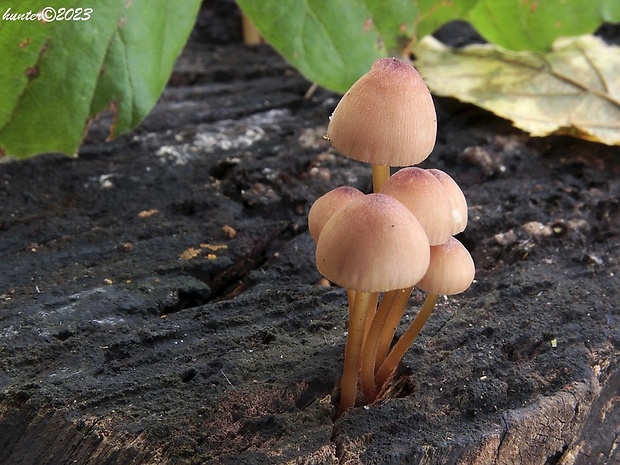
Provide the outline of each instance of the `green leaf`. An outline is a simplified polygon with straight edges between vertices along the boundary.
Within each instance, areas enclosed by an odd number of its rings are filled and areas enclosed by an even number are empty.
[[[457,2],[432,0],[394,0],[387,2],[383,0],[363,0],[372,16],[372,21],[378,32],[390,55],[399,56],[405,54],[416,39],[432,33],[441,26],[452,20],[464,18],[469,11],[474,7],[479,0],[461,0]]]
[[[604,21],[611,23],[615,23],[620,22],[620,2],[616,0],[602,0],[600,8],[602,17]]]
[[[447,21],[461,17],[479,0],[464,0],[457,2],[447,2],[435,0],[394,0],[390,1],[380,0],[237,0],[239,6],[273,47],[308,79],[332,90],[344,92],[363,74],[368,71],[375,60],[388,55],[401,56],[414,37],[429,33]]]
[[[368,70],[374,61],[388,53],[373,23],[371,14],[363,1],[323,0],[238,0],[238,4],[275,49],[311,81],[317,82],[329,89],[343,91]]]
[[[397,56],[407,55],[411,46],[418,40],[451,20],[461,19],[471,22],[481,35],[490,41],[508,49],[546,51],[557,37],[591,33],[604,21],[620,20],[620,0],[361,0],[236,0],[239,5],[271,45],[307,78],[329,89],[341,92],[346,91],[354,81],[367,71],[375,60],[386,55]]]
[[[420,16],[417,20],[414,39],[418,40],[425,36],[433,33],[442,26],[451,21],[466,18],[468,13],[476,6],[479,0],[461,0],[457,1],[425,0],[417,0],[420,7]]]
[[[0,54],[3,58],[0,77],[0,151],[20,158],[51,151],[72,154],[76,152],[90,121],[102,110],[112,110],[115,120],[110,132],[111,136],[125,132],[137,125],[153,106],[167,82],[175,61],[191,30],[200,4],[200,0],[185,0],[175,3],[164,0],[99,0],[95,2],[83,0],[70,0],[55,8],[56,20],[43,21],[19,19],[10,15],[41,11],[55,2],[40,0],[26,0],[15,3],[2,13],[5,17],[0,24]],[[60,20],[58,15],[63,13],[72,20]]]
[[[620,47],[607,45],[601,40],[592,36],[558,39],[550,52],[543,54],[531,52],[509,52],[490,45],[473,45],[457,50],[452,50],[430,37],[423,39],[416,49],[417,60],[415,64],[433,93],[444,96],[449,96],[478,105],[514,122],[516,126],[535,136],[545,136],[551,134],[566,134],[611,145],[620,145]]]
[[[494,44],[510,50],[547,51],[558,37],[579,35],[593,33],[603,21],[611,19],[618,14],[617,8],[618,0],[524,0],[520,1],[510,0],[479,0],[474,8],[469,11],[466,18],[483,37]]]
[[[376,0],[364,0],[363,2],[370,14],[371,19],[367,21],[373,25],[385,47],[385,54],[400,56],[404,48],[408,45],[415,33],[417,20],[421,17],[422,11],[421,6],[417,3],[410,0],[394,0],[388,3],[384,1]]]

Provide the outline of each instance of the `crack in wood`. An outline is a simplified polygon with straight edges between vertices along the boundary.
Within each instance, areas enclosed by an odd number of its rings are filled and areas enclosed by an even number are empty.
[[[285,223],[272,228],[255,240],[249,251],[236,259],[232,265],[214,277],[208,277],[198,271],[189,271],[192,276],[208,285],[211,290],[210,294],[200,305],[212,302],[217,302],[234,298],[246,289],[247,284],[245,281],[251,271],[259,269],[271,259],[267,251],[277,243],[287,243],[290,239],[304,231],[292,223]]]

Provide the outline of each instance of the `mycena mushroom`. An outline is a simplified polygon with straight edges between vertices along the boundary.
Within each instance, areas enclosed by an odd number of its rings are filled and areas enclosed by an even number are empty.
[[[373,194],[365,195],[351,188],[338,188],[318,199],[309,214],[309,231],[317,243],[317,266],[324,276],[347,289],[349,300],[349,328],[341,386],[339,414],[356,405],[372,403],[432,311],[438,295],[453,292],[447,288],[430,286],[431,276],[442,273],[451,276],[442,256],[459,255],[445,250],[460,250],[452,236],[464,230],[467,220],[467,205],[463,193],[451,177],[442,171],[404,168],[390,178],[391,167],[416,165],[428,157],[435,144],[437,125],[434,104],[429,91],[419,74],[410,64],[393,57],[375,61],[369,72],[356,81],[339,102],[330,119],[326,136],[338,152],[351,158],[372,164]],[[422,289],[429,289],[427,299],[412,325],[390,351],[390,345],[413,288],[417,284]],[[418,276],[420,266],[427,266],[424,250],[433,252],[432,266],[440,271],[431,273],[428,269]],[[471,256],[465,270],[474,270]]]
[[[436,137],[437,122],[434,104],[429,89],[415,68],[404,61],[394,58],[384,58],[376,61],[368,72],[355,82],[342,98],[331,116],[326,136],[337,151],[343,155],[361,161],[371,163],[373,167],[373,190],[378,193],[390,174],[390,166],[408,166],[417,164],[426,159],[433,149]]]
[[[413,327],[419,332],[430,315],[439,294],[449,295],[461,292],[435,284],[434,290],[440,289],[444,292],[432,292],[428,286],[432,276],[435,283],[439,283],[439,272],[443,273],[443,279],[453,283],[466,282],[468,287],[471,280],[458,280],[459,275],[464,273],[473,279],[473,262],[467,250],[452,235],[463,231],[467,223],[467,204],[464,194],[456,182],[445,172],[435,169],[424,170],[416,167],[409,167],[399,171],[384,184],[382,192],[393,196],[398,199],[412,211],[420,221],[428,235],[431,246],[431,268],[416,287],[429,293]],[[403,290],[398,299],[391,295],[392,301],[384,306],[382,301],[372,326],[380,326],[379,334],[374,342],[375,368],[377,372],[385,360],[396,330],[407,304],[406,297],[402,293],[410,290]],[[384,374],[374,387],[378,392],[390,376]],[[408,342],[399,342],[401,348],[408,348],[413,339]],[[417,335],[412,328],[406,336],[415,338]],[[446,267],[445,263],[451,263],[454,268]],[[397,367],[393,366],[392,371]]]
[[[419,333],[431,314],[440,295],[452,295],[464,292],[472,284],[475,274],[475,266],[470,254],[464,246],[454,237],[443,244],[431,247],[430,265],[425,275],[416,285],[420,289],[426,291],[428,294],[424,304],[408,328],[394,346],[377,371],[375,377],[376,386],[383,386],[394,372],[400,361]]]
[[[392,197],[381,194],[369,194],[351,201],[336,211],[323,227],[318,238],[316,250],[316,260],[319,271],[332,282],[355,292],[355,299],[349,310],[349,326],[341,385],[339,414],[356,405],[358,378],[360,371],[360,358],[370,310],[376,303],[379,292],[410,287],[419,281],[427,271],[430,258],[430,248],[426,234],[416,218],[406,207]]]
[[[308,213],[308,226],[310,235],[314,241],[317,241],[324,225],[331,217],[338,210],[349,202],[364,195],[361,191],[353,187],[347,186],[340,186],[328,192],[317,199],[313,204]]]
[[[397,199],[411,211],[417,218],[424,230],[431,246],[442,244],[451,238],[453,226],[453,217],[451,204],[448,196],[439,180],[427,170],[416,167],[408,167],[400,170],[392,176],[384,183],[381,192]],[[406,308],[413,287],[394,290],[385,294],[371,323],[367,339],[364,345],[362,356],[362,388],[366,402],[373,402],[381,386],[374,385],[374,372],[384,360],[395,331]]]

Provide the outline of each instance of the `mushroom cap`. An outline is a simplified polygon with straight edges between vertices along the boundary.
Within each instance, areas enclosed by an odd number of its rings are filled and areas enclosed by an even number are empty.
[[[429,169],[428,171],[435,176],[436,176],[442,185],[450,200],[452,207],[453,226],[452,235],[455,235],[463,231],[466,227],[468,220],[468,208],[466,199],[463,192],[451,176],[441,170],[435,169]]]
[[[356,198],[364,195],[361,191],[353,187],[347,186],[340,186],[326,193],[315,201],[309,211],[308,216],[308,222],[309,232],[313,240],[317,241],[321,231],[325,224],[334,213],[349,202]]]
[[[382,58],[373,64],[370,71],[357,80],[339,102],[331,117],[327,131],[327,137],[338,152],[353,159],[378,165],[401,166],[414,165],[426,159],[433,149],[436,137],[437,123],[435,108],[430,91],[417,71],[409,64],[395,58]]]
[[[451,295],[463,292],[470,286],[473,281],[475,274],[475,268],[473,260],[466,248],[455,238],[453,237],[445,243],[430,248],[430,264],[426,274],[417,284],[416,286],[424,291],[438,295]]]
[[[426,234],[417,219],[407,208],[394,198],[383,194],[369,194],[351,201],[334,213],[324,226],[317,242],[316,253],[317,266],[320,272],[331,281],[348,289],[369,292],[377,292],[405,288],[415,285],[427,271],[430,257],[430,248]]]
[[[439,180],[432,174],[424,169],[416,167],[407,167],[398,171],[387,180],[381,189],[381,193],[389,195],[395,198],[405,205],[416,217],[426,232],[431,246],[441,244],[449,240],[452,235],[453,223],[452,207],[448,196]]]

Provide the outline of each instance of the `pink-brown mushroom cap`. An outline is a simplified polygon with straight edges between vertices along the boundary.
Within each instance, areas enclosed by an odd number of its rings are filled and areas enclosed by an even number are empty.
[[[427,292],[439,295],[452,295],[461,293],[468,289],[473,281],[475,274],[475,268],[473,260],[470,254],[464,246],[456,238],[452,238],[444,244],[430,247],[430,262],[429,267],[424,277],[417,283],[417,287]]]
[[[324,226],[317,242],[316,253],[317,266],[320,272],[331,281],[348,289],[369,292],[377,292],[405,288],[415,285],[426,272],[430,258],[430,248],[426,234],[416,218],[407,208],[394,198],[383,194],[369,194],[353,200],[334,213]]]
[[[317,199],[313,204],[308,213],[308,222],[309,232],[314,241],[317,241],[320,234],[325,224],[335,212],[354,199],[364,195],[361,191],[353,187],[347,186],[340,186],[328,192]]]
[[[450,200],[439,180],[427,170],[416,167],[408,167],[400,170],[390,177],[382,187],[381,192],[395,198],[405,205],[416,217],[426,232],[431,246],[446,242],[452,236],[453,224],[453,218]]]
[[[333,113],[328,126],[327,136],[337,151],[344,155],[357,160],[379,165],[400,166],[414,165],[426,159],[435,145],[437,125],[435,109],[430,91],[417,71],[409,64],[395,58],[385,58],[376,61],[369,72],[356,81],[342,98]]]
[[[438,178],[450,200],[452,207],[453,224],[452,235],[455,235],[463,231],[466,227],[468,220],[468,210],[467,201],[462,190],[450,175],[438,169],[429,169],[428,171]]]

